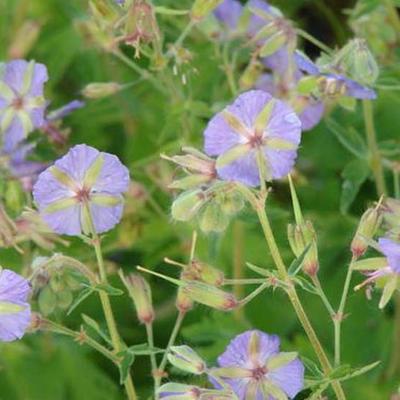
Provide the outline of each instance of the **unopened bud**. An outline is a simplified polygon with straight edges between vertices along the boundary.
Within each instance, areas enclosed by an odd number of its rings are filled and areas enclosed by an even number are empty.
[[[386,198],[381,205],[380,210],[385,228],[395,233],[399,233],[400,227],[400,200],[392,198]]]
[[[86,86],[82,91],[82,96],[93,99],[103,98],[114,94],[121,90],[121,85],[117,83],[113,82],[106,82],[102,83],[91,83]]]
[[[186,269],[184,272],[185,275],[188,274],[194,278],[192,279],[203,281],[203,282],[211,285],[218,286],[222,285],[224,279],[224,275],[222,271],[206,263],[197,260],[193,260],[191,264]]]
[[[304,221],[303,223],[296,225],[288,224],[288,240],[293,252],[296,257],[300,257],[309,245],[309,247],[302,263],[302,269],[307,275],[314,276],[318,272],[319,266],[318,256],[317,239],[313,224],[309,221]]]
[[[368,241],[373,238],[374,235],[379,227],[381,223],[381,216],[378,207],[368,209],[361,217],[355,236],[352,241],[351,246],[351,250],[353,255],[356,259],[363,255],[366,251],[368,247]]]
[[[158,394],[160,398],[168,400],[169,399],[174,400],[178,399],[183,400],[196,400],[200,398],[201,390],[194,386],[185,385],[183,384],[170,382],[163,385],[158,389]]]
[[[15,240],[16,232],[16,227],[13,221],[8,215],[3,206],[0,203],[0,247],[8,247],[14,244]]]
[[[126,287],[132,300],[133,300],[137,313],[137,317],[140,322],[144,324],[148,324],[152,323],[155,317],[155,313],[153,308],[151,292],[151,288],[145,279],[141,275],[137,274],[130,274],[126,278],[120,270],[120,275],[121,279]]]
[[[91,14],[93,18],[98,24],[102,26],[111,24],[116,21],[119,17],[119,15],[115,8],[111,6],[110,2],[107,0],[90,0],[89,3],[89,7]]]
[[[40,32],[40,24],[34,21],[25,21],[22,25],[17,31],[14,36],[8,51],[9,57],[13,59],[22,59],[27,55],[34,45],[39,36]]]
[[[236,214],[242,210],[244,206],[245,202],[243,197],[241,193],[237,191],[228,191],[220,200],[221,207],[224,213],[229,215],[233,215]]]
[[[353,39],[346,44],[338,53],[334,61],[334,63],[340,66],[354,79],[364,85],[370,85],[374,84],[379,74],[379,68],[375,59],[368,47],[367,42],[363,39]]]
[[[258,60],[259,59],[255,58],[250,61],[250,62],[242,74],[239,80],[240,89],[247,90],[254,87],[260,76],[262,71],[263,70],[262,65]]]
[[[167,356],[170,363],[176,367],[184,371],[198,375],[202,374],[206,369],[206,364],[196,352],[191,348],[187,346],[183,345],[184,346],[171,346],[171,352]]]
[[[38,304],[40,312],[45,316],[49,315],[55,310],[57,303],[57,298],[55,293],[50,286],[46,286],[40,291],[38,299]]]
[[[199,189],[184,192],[177,197],[173,203],[171,210],[172,216],[175,220],[182,221],[188,221],[192,219],[198,212],[207,200],[205,195],[203,191]]]
[[[238,302],[234,295],[230,293],[224,291],[216,287],[202,282],[194,281],[187,281],[183,283],[181,288],[184,293],[195,302],[223,311],[229,311],[238,306]]]
[[[177,294],[176,303],[175,302],[176,307],[180,313],[186,313],[192,309],[194,304],[194,303],[190,296],[180,287],[179,286]]]
[[[191,19],[195,21],[199,21],[200,20],[213,11],[223,0],[195,0],[191,10]]]
[[[215,201],[210,201],[205,207],[199,219],[199,224],[200,228],[204,233],[217,232],[223,232],[227,227],[229,223],[229,219],[222,209],[219,203]]]

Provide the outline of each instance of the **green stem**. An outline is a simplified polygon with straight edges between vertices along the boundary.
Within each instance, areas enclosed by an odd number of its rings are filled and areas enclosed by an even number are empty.
[[[316,38],[305,31],[301,29],[296,29],[297,34],[302,37],[306,40],[313,44],[328,54],[332,54],[332,50],[322,42]]]
[[[110,300],[108,294],[103,291],[99,291],[99,294],[103,310],[113,346],[115,352],[118,353],[123,349],[123,344],[118,332]],[[92,239],[98,265],[101,283],[107,283],[107,276],[104,264],[104,261],[101,248],[101,241],[95,229],[90,211],[91,210],[87,210]],[[136,400],[137,398],[131,375],[129,373],[124,385],[129,400]]]
[[[334,358],[335,362],[335,366],[339,366],[341,362],[341,328],[342,322],[344,318],[344,313],[349,291],[350,287],[351,280],[353,272],[353,264],[356,260],[353,258],[348,268],[345,281],[341,299],[338,310],[334,315],[333,321],[334,323],[335,345],[335,356]]]
[[[331,317],[332,317],[336,314],[332,306],[323,289],[319,279],[317,275],[315,275],[311,277],[311,278],[315,287],[317,290],[318,294],[325,306]]]
[[[59,324],[50,320],[44,319],[42,321],[42,325],[41,329],[68,336],[74,338],[77,342],[81,343],[85,343],[97,351],[116,364],[118,364],[119,360],[117,356],[99,343],[94,339],[89,336],[84,332],[74,331]]]
[[[174,46],[175,47],[180,47],[185,39],[191,31],[195,25],[196,23],[195,21],[191,20],[190,21],[181,33],[177,40],[175,41]]]
[[[365,125],[367,141],[371,159],[370,158],[372,172],[373,172],[375,182],[378,196],[386,195],[386,188],[382,163],[381,155],[378,147],[373,117],[373,108],[371,100],[362,100]]]
[[[125,54],[118,50],[117,50],[112,53],[112,54],[124,63],[130,68],[140,75],[142,79],[147,80],[152,83],[152,84],[156,89],[165,94],[166,92],[164,88],[149,72],[145,70],[140,67],[128,57]]]
[[[159,383],[156,377],[157,368],[157,364],[156,357],[154,353],[150,353],[150,360],[151,364],[152,374],[154,381],[154,388],[156,394],[159,386]],[[154,340],[153,327],[152,323],[148,323],[147,325],[146,323],[146,330],[148,342],[148,344],[151,349],[154,348]]]
[[[299,320],[303,327],[318,358],[324,372],[328,376],[332,371],[332,367],[328,358],[311,324],[298,296],[296,289],[293,285],[289,276],[287,270],[280,253],[265,210],[265,198],[257,199],[250,190],[240,187],[241,191],[246,194],[249,201],[254,206],[260,222],[266,241],[279,274],[281,278],[288,286],[286,292],[290,300]],[[335,393],[338,400],[346,400],[340,381],[332,381],[331,385]]]

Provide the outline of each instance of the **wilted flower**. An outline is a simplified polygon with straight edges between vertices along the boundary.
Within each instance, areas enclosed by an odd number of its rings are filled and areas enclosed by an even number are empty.
[[[211,375],[212,382],[218,387],[220,386],[212,377],[217,376],[231,386],[233,390],[240,400],[251,399],[259,400],[264,399],[274,400],[288,398],[293,399],[304,386],[304,367],[296,353],[287,353],[279,352],[280,340],[276,335],[269,335],[257,330],[253,330],[242,333],[232,340],[225,351],[218,359],[219,368],[212,370]]]
[[[28,281],[18,274],[10,270],[0,268],[0,341],[4,341],[6,342],[13,341],[22,337],[30,324],[31,318],[31,313],[30,306],[28,302],[28,297],[30,294],[31,289]]]
[[[3,136],[3,146],[6,151],[10,151],[32,131],[42,125],[44,121],[44,114],[46,103],[43,94],[44,83],[48,80],[47,68],[43,64],[39,64],[32,61],[28,62],[24,60],[13,60],[8,63],[0,65],[0,132]]]
[[[211,156],[218,156],[216,166],[218,174],[224,180],[238,181],[250,186],[256,186],[260,184],[260,168],[264,173],[264,177],[268,180],[285,177],[293,167],[301,135],[301,123],[294,111],[285,103],[274,98],[266,92],[259,90],[253,90],[241,94],[234,103],[226,108],[211,119],[204,133],[205,141],[204,148],[206,153]]]
[[[33,190],[33,196],[42,217],[56,233],[71,235],[87,234],[91,232],[93,228],[98,234],[109,230],[119,222],[123,208],[123,199],[122,194],[128,189],[129,181],[129,172],[116,156],[101,152],[92,147],[82,144],[74,147],[53,165],[41,173]]]

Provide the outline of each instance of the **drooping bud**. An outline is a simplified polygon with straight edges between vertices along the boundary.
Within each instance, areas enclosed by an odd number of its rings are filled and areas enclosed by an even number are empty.
[[[186,385],[183,384],[170,382],[163,385],[158,389],[158,394],[160,398],[168,400],[168,399],[173,400],[179,399],[180,400],[196,400],[200,398],[201,391],[198,387]]]
[[[237,307],[239,303],[233,294],[224,291],[216,287],[202,282],[196,281],[185,281],[181,287],[182,291],[192,300],[201,304],[223,311],[229,311]]]
[[[127,44],[132,46],[136,49],[135,56],[139,58],[140,52],[140,44],[143,42],[148,43],[155,39],[159,35],[157,23],[152,5],[145,0],[136,0],[130,7],[127,13],[125,28],[125,34],[123,41]]]
[[[368,47],[367,42],[363,39],[356,38],[348,42],[338,53],[334,59],[333,63],[348,73],[348,75],[358,82],[365,85],[373,85],[378,77],[379,73],[379,68],[375,59]]]
[[[135,274],[131,274],[126,277],[123,274],[121,270],[119,273],[121,279],[128,291],[130,296],[134,303],[136,310],[138,319],[141,323],[146,324],[151,324],[155,318],[155,314],[152,302],[151,289],[149,285],[145,279],[141,275]]]
[[[200,228],[204,233],[217,232],[223,232],[227,227],[229,223],[229,219],[223,211],[219,202],[215,201],[211,201],[204,207],[204,211],[201,214],[199,218],[199,224]]]
[[[179,195],[175,200],[172,205],[171,211],[173,219],[180,221],[188,221],[192,219],[206,202],[207,200],[205,193],[199,189],[187,191]]]
[[[351,244],[351,250],[353,254],[353,257],[357,259],[365,253],[368,247],[368,241],[371,240],[379,227],[381,223],[382,218],[379,211],[379,205],[374,208],[370,208],[363,214],[361,218],[356,232]]]
[[[191,19],[196,22],[199,21],[213,11],[223,0],[195,0],[190,13]]]
[[[254,87],[261,74],[263,69],[262,64],[257,60],[259,59],[254,57],[247,66],[245,70],[243,72],[239,80],[239,84],[241,89],[243,90],[247,90]]]
[[[91,83],[86,86],[82,91],[82,95],[87,98],[94,99],[103,98],[114,94],[121,90],[122,86],[115,82],[101,82],[97,83]]]
[[[242,194],[238,191],[234,190],[230,191],[228,191],[224,194],[221,196],[219,196],[219,200],[221,208],[224,213],[228,215],[234,215],[241,211],[245,205],[245,201]]]
[[[176,367],[184,371],[198,375],[204,373],[206,369],[206,363],[202,359],[193,349],[185,345],[180,346],[172,346],[171,351],[167,356],[170,363]]]

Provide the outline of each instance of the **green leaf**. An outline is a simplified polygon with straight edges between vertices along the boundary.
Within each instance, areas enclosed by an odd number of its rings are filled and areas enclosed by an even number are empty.
[[[116,288],[108,284],[105,283],[99,284],[91,287],[93,290],[101,292],[99,291],[101,291],[106,293],[111,296],[120,296],[124,294],[123,290]]]
[[[314,294],[318,294],[318,292],[316,288],[308,281],[304,278],[300,276],[296,276],[296,277],[292,279],[304,290],[310,293]]]
[[[166,351],[165,350],[155,347],[151,347],[146,343],[142,343],[144,344],[139,344],[128,347],[127,350],[128,351],[135,355],[149,355],[154,354],[163,353]]]
[[[112,345],[111,339],[109,337],[103,330],[95,320],[84,314],[82,314],[82,318],[86,325],[96,333],[106,342],[111,345]]]
[[[93,289],[90,287],[86,287],[86,288],[82,290],[72,303],[69,308],[67,312],[67,315],[69,315],[74,311],[76,307],[86,299],[93,293]]]
[[[361,186],[368,177],[370,172],[370,169],[368,164],[365,160],[361,159],[356,159],[347,164],[342,173],[343,181],[342,186],[342,190],[340,204],[340,209],[342,213],[346,213],[356,197],[359,191]]]
[[[130,371],[130,369],[135,359],[135,355],[132,352],[128,351],[124,351],[119,353],[118,352],[118,356],[123,358],[122,359],[119,365],[120,379],[120,384],[123,385],[126,381],[129,375]]]

